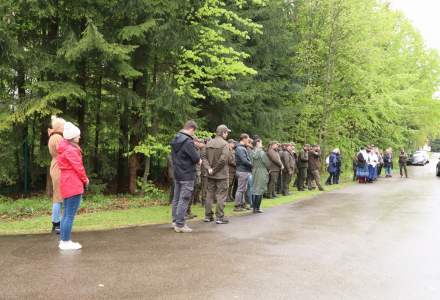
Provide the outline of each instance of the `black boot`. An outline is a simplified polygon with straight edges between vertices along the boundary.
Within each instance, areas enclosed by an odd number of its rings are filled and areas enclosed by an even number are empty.
[[[251,200],[253,211],[253,213],[256,213],[257,211],[257,200],[258,196],[254,195],[253,194]]]
[[[256,212],[259,213],[263,213],[263,212],[260,207],[262,202],[262,196],[256,196],[258,197],[257,202],[257,208]]]
[[[56,232],[56,234],[60,234],[60,222],[52,222],[53,226],[52,228],[52,232]]]

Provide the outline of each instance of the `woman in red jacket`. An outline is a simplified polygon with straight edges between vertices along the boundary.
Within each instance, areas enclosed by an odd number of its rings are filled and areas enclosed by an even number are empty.
[[[62,250],[78,250],[83,247],[79,244],[71,241],[71,233],[74,219],[80,204],[82,196],[84,192],[84,186],[89,185],[89,180],[86,174],[84,166],[83,166],[81,149],[78,144],[80,137],[80,130],[73,124],[67,121],[64,126],[63,138],[58,147],[58,155],[57,160],[59,168],[61,172],[60,185],[60,189],[64,204],[64,214],[61,223],[61,240],[58,247]]]

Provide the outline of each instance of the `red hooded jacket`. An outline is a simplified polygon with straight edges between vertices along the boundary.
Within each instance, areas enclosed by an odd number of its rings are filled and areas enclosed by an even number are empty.
[[[58,155],[57,160],[59,168],[61,172],[60,185],[61,195],[63,199],[67,198],[84,193],[84,186],[88,181],[85,169],[83,165],[81,151],[80,147],[64,139],[59,143],[57,151]]]

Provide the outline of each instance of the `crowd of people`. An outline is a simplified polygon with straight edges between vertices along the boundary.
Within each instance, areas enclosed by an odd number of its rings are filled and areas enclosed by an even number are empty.
[[[369,145],[369,146],[360,150],[353,158],[353,180],[357,180],[361,183],[371,183],[375,182],[384,170],[386,178],[392,177],[393,163],[393,152],[392,148],[388,148],[384,152],[374,145]],[[404,149],[400,150],[398,161],[400,172],[400,176],[403,177],[408,178],[407,167],[407,163],[408,157]]]
[[[202,140],[196,137],[197,124],[193,121],[188,121],[171,142],[171,153],[168,159],[168,174],[172,181],[171,196],[173,229],[180,234],[192,232],[185,221],[196,216],[191,212],[191,204],[199,202],[204,205],[205,211],[204,222],[214,222],[218,224],[229,224],[224,212],[225,202],[234,201],[234,211],[253,210],[254,214],[262,213],[261,205],[263,197],[272,199],[281,195],[290,195],[290,187],[295,186],[298,191],[318,189],[323,192],[320,175],[321,165],[321,150],[319,145],[306,144],[297,152],[294,143],[280,143],[272,140],[266,147],[259,136],[250,137],[247,133],[242,133],[237,141],[228,138],[231,131],[226,125],[217,126],[215,138]],[[52,158],[50,172],[53,188],[52,231],[60,234],[59,249],[64,250],[77,250],[82,248],[81,244],[71,241],[72,226],[85,189],[89,183],[82,159],[82,153],[79,143],[81,133],[79,128],[61,118],[53,117],[51,127],[48,131],[49,137],[48,147]],[[391,147],[384,152],[372,145],[362,149],[353,158],[353,180],[357,180],[361,183],[373,183],[384,169],[386,177],[392,177],[393,153]],[[340,150],[336,147],[325,160],[329,176],[326,181],[327,185],[338,184],[341,172],[342,159]],[[406,169],[407,155],[402,148],[399,157],[400,175],[408,178]],[[212,210],[215,203],[215,212]],[[64,212],[61,218],[62,207]]]
[[[234,211],[252,210],[254,214],[262,213],[261,204],[264,197],[270,199],[276,198],[280,195],[290,195],[290,186],[295,186],[298,191],[318,189],[324,191],[320,178],[321,162],[321,150],[319,145],[313,145],[305,144],[298,153],[294,143],[280,143],[276,141],[272,141],[265,147],[262,140],[259,136],[250,137],[247,133],[242,133],[237,141],[228,138],[230,131],[226,125],[217,126],[215,137],[203,140],[196,138],[197,124],[193,121],[188,121],[183,128],[175,137],[171,143],[172,151],[168,159],[168,173],[173,183],[171,195],[173,227],[176,232],[192,232],[184,220],[196,217],[191,211],[192,203],[201,203],[205,209],[204,221],[220,224],[226,224],[230,221],[224,215],[225,202],[234,201]],[[329,177],[325,183],[329,185],[339,183],[342,163],[339,149],[334,149],[328,158],[328,167]],[[215,201],[215,214],[212,210]]]

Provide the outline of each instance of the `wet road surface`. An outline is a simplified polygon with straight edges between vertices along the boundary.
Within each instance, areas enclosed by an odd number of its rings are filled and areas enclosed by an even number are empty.
[[[140,227],[120,230],[73,234],[75,239],[83,244],[84,249],[74,253],[58,252],[56,236],[42,235],[0,237],[0,299],[440,299],[440,180],[433,175],[437,159],[432,159],[432,164],[425,167],[409,167],[411,179],[383,179],[373,185],[355,185],[308,200],[271,209],[260,215],[235,218],[227,225],[204,224],[199,222],[191,224],[195,231],[191,234],[175,234],[169,225]]]

